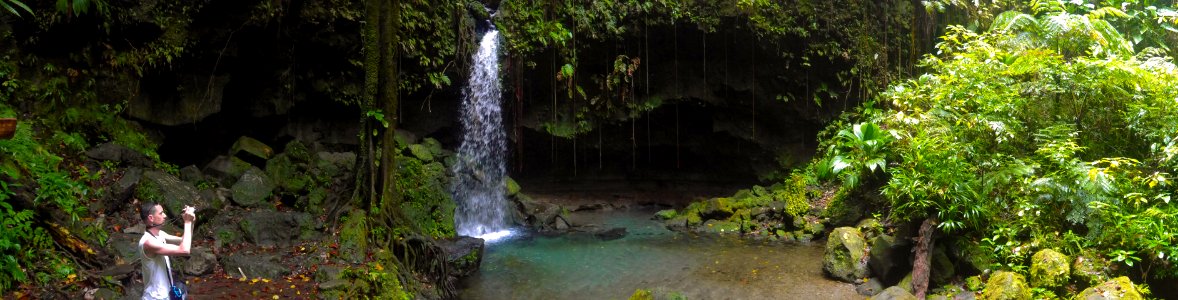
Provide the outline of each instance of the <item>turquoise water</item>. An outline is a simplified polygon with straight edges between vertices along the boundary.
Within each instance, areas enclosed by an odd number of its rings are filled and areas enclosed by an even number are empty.
[[[649,220],[654,211],[649,208],[599,213],[574,213],[571,221],[577,225],[594,224],[603,229],[625,227],[629,234],[620,239],[605,241],[587,232],[576,232],[558,236],[519,236],[487,246],[480,273],[460,282],[461,299],[626,299],[637,289],[648,289],[664,295],[676,293],[690,299],[863,299],[855,293],[853,285],[823,278],[821,262],[823,249],[819,244],[804,245],[750,241],[728,236],[696,235],[669,231],[658,221]]]

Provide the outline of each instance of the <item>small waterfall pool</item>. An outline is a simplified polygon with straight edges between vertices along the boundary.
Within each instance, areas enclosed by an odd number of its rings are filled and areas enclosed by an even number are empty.
[[[479,273],[463,280],[459,285],[461,299],[627,299],[637,289],[652,290],[658,295],[676,293],[690,299],[863,299],[856,293],[853,285],[826,279],[822,273],[822,243],[804,245],[744,240],[734,236],[699,235],[669,231],[658,221],[650,219],[657,208],[634,208],[604,212],[574,212],[570,220],[577,224],[597,224],[604,229],[623,227],[629,232],[624,238],[604,241],[590,233],[578,232],[549,237],[532,234],[522,234],[487,246]]]

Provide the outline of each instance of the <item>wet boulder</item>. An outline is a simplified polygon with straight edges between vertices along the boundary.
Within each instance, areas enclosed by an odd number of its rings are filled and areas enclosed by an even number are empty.
[[[506,195],[510,197],[518,194],[521,190],[520,186],[515,180],[510,177],[505,177],[504,182],[506,191]]]
[[[862,234],[858,229],[850,227],[840,227],[833,230],[828,237],[823,258],[823,270],[832,277],[847,282],[854,282],[858,279],[867,277],[869,273],[866,256],[867,250],[867,245],[863,238]]]
[[[484,252],[485,244],[483,239],[463,236],[454,238],[440,240],[439,243],[445,252],[446,256],[452,275],[459,277],[466,277],[475,274],[479,269]]]
[[[1089,288],[1081,292],[1075,299],[1094,300],[1129,300],[1144,299],[1131,280],[1126,277],[1122,276]]]
[[[986,285],[979,298],[983,300],[1027,299],[1031,299],[1032,294],[1031,289],[1027,284],[1025,278],[1021,275],[1016,273],[1005,271],[998,271],[993,274],[987,282]]]
[[[1033,255],[1030,270],[1030,284],[1035,287],[1054,288],[1066,284],[1069,279],[1070,271],[1069,261],[1068,257],[1052,249],[1043,249]]]

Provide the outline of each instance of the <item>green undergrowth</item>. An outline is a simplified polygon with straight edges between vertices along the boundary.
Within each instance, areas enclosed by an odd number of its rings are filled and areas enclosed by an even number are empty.
[[[1051,248],[1067,256],[1094,253],[1096,261],[1107,261],[1100,279],[1128,275],[1135,280],[1178,277],[1178,245],[1169,229],[1178,226],[1178,206],[1172,198],[1176,191],[1172,176],[1178,169],[1178,79],[1178,71],[1169,52],[1127,39],[1142,28],[1118,26],[1137,12],[1097,6],[1089,7],[1060,2],[1037,6],[1030,13],[1010,12],[999,15],[987,32],[952,25],[937,47],[939,54],[927,56],[921,63],[930,73],[893,84],[871,102],[833,123],[820,137],[822,148],[808,168],[816,180],[841,184],[846,203],[869,202],[868,198],[881,198],[888,221],[895,223],[915,222],[934,217],[939,231],[979,245],[992,264],[981,268],[1012,271],[1021,276],[1029,276],[1032,253]],[[1075,280],[1032,287],[1046,295],[1083,289],[1094,282]],[[1157,19],[1164,24],[1176,21]],[[1072,289],[1052,289],[1070,285]]]

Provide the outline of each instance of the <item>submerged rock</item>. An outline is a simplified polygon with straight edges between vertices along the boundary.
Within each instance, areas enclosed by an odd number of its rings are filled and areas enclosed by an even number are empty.
[[[594,236],[604,241],[616,240],[625,237],[627,234],[627,230],[623,227],[616,227],[610,229],[594,232]]]

